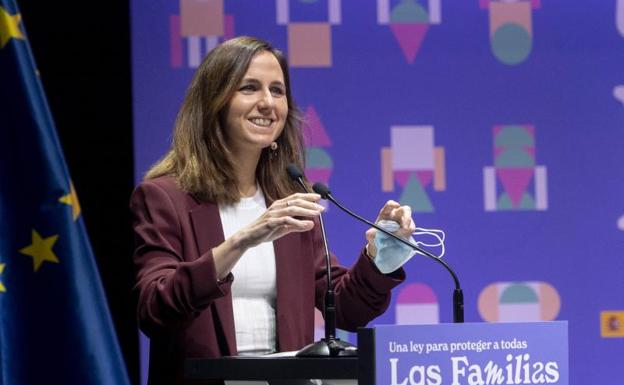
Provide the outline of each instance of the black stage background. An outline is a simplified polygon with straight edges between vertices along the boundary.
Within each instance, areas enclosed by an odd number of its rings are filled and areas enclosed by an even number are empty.
[[[33,51],[72,178],[78,193],[83,214],[106,292],[108,302],[132,383],[139,384],[138,335],[134,312],[134,305],[130,292],[132,284],[132,238],[128,208],[128,200],[134,184],[133,168],[129,4],[127,0],[102,3],[86,2],[19,1],[19,6],[25,28]]]

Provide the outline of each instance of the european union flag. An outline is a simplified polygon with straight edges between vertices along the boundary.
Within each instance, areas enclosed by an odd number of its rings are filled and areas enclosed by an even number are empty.
[[[103,384],[128,385],[128,379],[81,214],[78,200],[67,169],[17,7],[13,0],[0,0],[0,385],[51,384]]]

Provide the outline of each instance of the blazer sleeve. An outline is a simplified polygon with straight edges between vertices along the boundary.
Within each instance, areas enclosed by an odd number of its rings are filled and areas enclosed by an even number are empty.
[[[180,219],[183,214],[171,192],[156,183],[149,181],[140,184],[133,193],[130,206],[133,216],[133,227],[135,235],[135,250],[133,258],[136,272],[136,283],[134,290],[137,297],[137,315],[140,327],[148,336],[164,328],[175,327],[193,320],[216,299],[224,296],[230,291],[232,279],[231,273],[223,282],[218,281],[211,249],[199,256],[197,251],[185,250],[185,241],[189,236],[190,228]]]
[[[350,331],[355,331],[358,327],[362,327],[372,320],[385,312],[391,300],[391,290],[405,280],[405,271],[401,268],[387,275],[380,272],[363,249],[355,264],[348,269],[340,265],[335,255],[331,254],[332,278],[335,295],[337,327]],[[323,309],[327,284],[324,248],[321,232],[316,225],[313,231],[313,245],[315,256],[316,306],[319,310]]]

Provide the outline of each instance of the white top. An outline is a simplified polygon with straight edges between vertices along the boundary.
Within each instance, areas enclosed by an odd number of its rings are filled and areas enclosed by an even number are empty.
[[[275,254],[272,242],[266,242],[247,250],[242,256],[233,269],[234,280],[231,287],[232,295],[237,348],[239,355],[247,355],[268,354],[276,351],[276,323],[275,318],[276,296],[276,279]],[[266,211],[266,205],[262,191],[258,186],[256,194],[252,197],[242,198],[237,204],[225,206],[218,206],[225,239],[229,238],[237,231],[251,223]]]

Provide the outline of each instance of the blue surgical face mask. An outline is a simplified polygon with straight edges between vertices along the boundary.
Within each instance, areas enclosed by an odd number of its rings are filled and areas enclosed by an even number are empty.
[[[374,241],[377,252],[374,261],[377,267],[382,273],[387,274],[396,270],[402,266],[418,252],[380,231],[377,231]],[[441,254],[436,256],[441,259],[445,251],[444,241],[445,237],[444,231],[433,229],[416,228],[416,231],[408,238],[404,238],[409,242],[420,247],[441,247]],[[399,230],[400,226],[397,222],[389,220],[380,220],[377,224],[386,230],[393,233]],[[426,243],[422,241],[415,241],[414,235],[419,236],[428,235],[434,237],[438,243]]]

